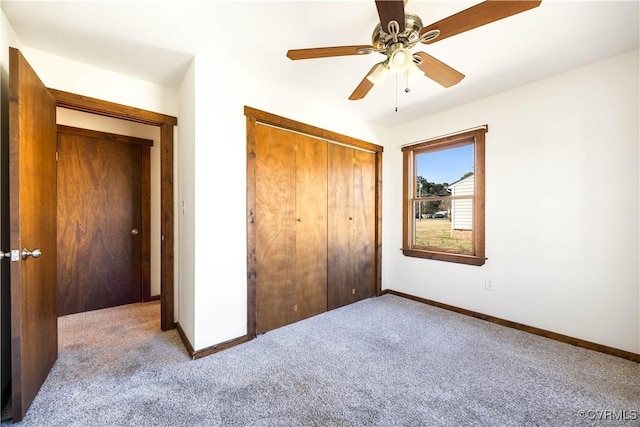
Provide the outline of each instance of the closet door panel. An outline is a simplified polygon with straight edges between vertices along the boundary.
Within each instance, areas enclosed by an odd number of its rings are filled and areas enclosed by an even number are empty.
[[[353,224],[353,260],[356,292],[353,300],[359,300],[375,296],[375,222],[376,166],[375,153],[358,150],[353,150],[354,162]]]
[[[296,155],[296,217],[295,276],[297,295],[297,311],[299,320],[327,311],[327,142],[297,134]]]
[[[327,284],[328,290],[328,308],[333,309],[347,304],[353,301],[354,284],[353,265],[353,212],[353,149],[335,144],[328,144],[328,151],[328,280]]]
[[[295,167],[295,134],[266,126],[258,125],[256,129],[256,286],[257,300],[256,313],[257,334],[294,322],[296,315],[293,309],[296,303],[295,274],[294,258],[295,254],[295,182],[296,178]]]

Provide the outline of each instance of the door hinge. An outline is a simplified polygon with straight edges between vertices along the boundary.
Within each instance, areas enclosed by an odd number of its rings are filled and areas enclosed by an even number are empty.
[[[56,150],[55,157],[56,162],[58,162],[59,156],[58,152]]]

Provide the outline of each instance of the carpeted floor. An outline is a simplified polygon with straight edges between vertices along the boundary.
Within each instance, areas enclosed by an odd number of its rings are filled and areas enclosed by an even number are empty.
[[[189,359],[175,331],[160,333],[158,303],[138,304],[60,318],[60,357],[20,426],[317,426],[439,426],[502,426],[640,425],[640,364],[586,350],[389,295],[338,309],[262,335],[243,345],[194,361]]]

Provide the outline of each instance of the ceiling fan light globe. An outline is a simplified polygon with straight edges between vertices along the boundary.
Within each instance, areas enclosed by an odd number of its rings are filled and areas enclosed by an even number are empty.
[[[382,89],[385,81],[390,70],[384,63],[380,63],[371,74],[366,77],[373,85],[379,89]]]
[[[414,62],[409,68],[407,72],[406,72],[408,84],[412,84],[418,81],[424,74],[418,67]]]
[[[405,53],[401,50],[397,50],[399,51],[396,51],[392,58],[394,58],[393,59],[394,66],[398,66],[396,67],[402,66],[402,64],[406,61],[406,57]]]
[[[401,48],[396,50],[391,54],[389,63],[392,72],[400,74],[408,71],[413,64],[413,57],[409,49],[405,48]]]

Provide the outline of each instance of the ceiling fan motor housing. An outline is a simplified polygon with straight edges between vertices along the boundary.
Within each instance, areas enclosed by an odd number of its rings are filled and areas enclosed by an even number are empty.
[[[419,40],[419,33],[423,26],[422,21],[418,15],[407,13],[405,15],[405,30],[397,35],[398,44],[401,44],[405,46],[416,44]],[[372,37],[372,44],[375,50],[385,53],[388,48],[395,44],[393,35],[384,30],[379,22],[374,31]]]

